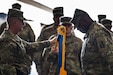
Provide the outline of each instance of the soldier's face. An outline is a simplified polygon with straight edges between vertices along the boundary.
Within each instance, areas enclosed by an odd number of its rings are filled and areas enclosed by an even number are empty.
[[[66,26],[66,35],[69,36],[71,35],[73,26],[71,24],[70,26]]]
[[[66,36],[70,36],[72,34],[72,30],[73,28],[72,24],[64,24],[62,25],[66,27]]]
[[[59,17],[54,17],[56,18],[53,18],[55,25],[59,25]]]
[[[87,19],[81,18],[78,23],[77,30],[81,31],[82,33],[86,33],[88,30],[91,24],[89,24],[91,23],[86,20]]]
[[[24,21],[19,19],[17,19],[17,23],[16,24],[19,32],[20,31],[22,30],[24,25]]]

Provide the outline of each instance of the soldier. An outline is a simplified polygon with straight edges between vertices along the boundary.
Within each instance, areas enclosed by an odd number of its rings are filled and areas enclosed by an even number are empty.
[[[41,31],[40,35],[37,40],[37,41],[41,41],[49,39],[51,35],[57,34],[57,28],[59,24],[59,17],[64,15],[63,12],[63,7],[57,7],[53,9],[53,17],[54,23],[49,25],[43,25],[43,27]],[[43,75],[41,73],[41,65],[43,64],[43,60],[44,56],[41,54],[46,54],[43,52],[37,52],[39,53],[35,53],[34,56],[34,61],[36,65],[37,73],[38,71],[39,75]],[[47,53],[48,55],[48,52]]]
[[[22,30],[18,33],[19,37],[28,42],[35,42],[35,35],[30,25],[26,22],[24,23],[26,24],[23,28],[23,30]],[[33,55],[31,53],[27,55],[29,56],[26,58],[26,61],[28,61],[27,65],[28,64],[29,71],[28,74],[30,74],[31,67],[32,61],[32,59]],[[12,9],[16,9],[21,10],[21,5],[19,3],[15,3],[13,4],[12,5]],[[1,31],[0,32],[2,33],[5,27],[6,29],[7,27],[6,21],[5,23],[3,23],[0,29]]]
[[[80,54],[80,51],[82,47],[82,40],[73,34],[73,27],[74,27],[72,23],[71,24],[71,20],[72,18],[70,17],[66,17],[62,16],[61,18],[60,16],[60,25],[62,25],[66,27],[66,39],[65,48],[66,46],[65,51],[66,67],[67,75],[81,75],[80,62],[80,56],[79,58]],[[49,56],[48,56],[44,65],[44,67],[49,65],[45,65],[49,63],[50,65],[50,67],[43,72],[46,73],[46,75],[58,75],[58,55],[57,57],[58,50],[55,50],[59,48],[55,48],[55,46],[54,44],[51,49],[52,49],[50,53],[49,52]],[[47,74],[46,71],[49,70],[49,73]]]
[[[53,17],[54,23],[53,23],[49,25],[43,25],[43,27],[41,31],[40,35],[37,40],[38,41],[43,40],[47,39],[45,40],[49,39],[50,36],[57,33],[57,28],[59,24],[59,17],[63,16],[64,15],[63,12],[63,7],[57,7],[53,9]],[[50,31],[51,31],[51,32],[50,33]]]
[[[51,46],[49,45],[55,42],[55,38],[51,40],[44,41],[38,42],[29,43],[29,42],[23,40],[17,35],[19,31],[21,31],[24,25],[24,21],[26,21],[28,20],[23,17],[23,12],[19,10],[15,9],[17,10],[13,9],[9,9],[8,14],[7,22],[8,26],[8,30],[7,28],[2,34],[0,38],[0,75],[28,75],[28,70],[27,66],[28,68],[27,64],[28,62],[26,60],[26,54],[29,53],[33,53],[34,51],[43,50],[45,46],[46,47]]]
[[[26,26],[24,26],[22,31],[21,32],[20,31],[18,35],[23,39],[26,41],[30,42],[34,42],[35,40],[35,35],[30,25],[26,22],[25,21]],[[12,9],[16,9],[21,10],[21,5],[19,3],[15,3],[13,4],[12,5]],[[3,24],[1,28],[3,29],[0,29],[2,31],[0,33],[2,33],[5,27],[6,28],[7,28],[6,24],[7,23]],[[31,19],[30,21],[32,21]]]
[[[88,13],[82,10],[78,9],[76,9],[74,15],[73,20],[72,18],[72,23],[74,23],[76,25],[77,29],[83,33],[87,33],[86,34],[84,37],[84,41],[83,46],[81,52],[81,61],[82,71],[83,75],[112,75],[113,73],[113,59],[112,61],[113,57],[113,42],[111,36],[111,32],[104,27],[100,24],[99,24],[92,20],[90,16],[89,17]]]

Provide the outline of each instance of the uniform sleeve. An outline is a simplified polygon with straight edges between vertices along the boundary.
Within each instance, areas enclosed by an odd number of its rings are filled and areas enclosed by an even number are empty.
[[[96,44],[97,44],[97,48],[98,48],[98,50],[100,53],[105,53],[108,52],[108,50],[110,46],[111,41],[110,41],[112,39],[108,36],[109,35],[103,32],[102,34],[101,32],[98,32],[98,34],[95,34],[99,36],[96,36]],[[106,36],[107,35],[107,36]]]
[[[5,23],[3,23],[0,27],[0,36],[6,27],[7,29],[7,24]]]
[[[52,31],[54,31],[50,29],[53,29],[53,24],[50,25],[44,25],[42,29],[41,28],[41,32],[37,40],[38,41],[48,40],[48,39],[51,35],[50,36],[51,32]]]
[[[110,33],[104,33],[102,34],[96,38],[97,46],[100,53],[103,58],[107,60],[105,60],[108,64],[108,68],[112,73],[113,71],[113,40],[112,40],[110,35],[108,34]]]
[[[46,34],[45,35],[45,31],[42,30],[44,29],[42,29],[40,34],[37,40],[37,41],[41,41],[46,40],[48,39],[44,39],[44,38]]]
[[[30,50],[26,52],[33,52],[31,53],[35,52],[39,52],[39,50],[44,50],[45,47],[49,47],[50,46],[50,42],[47,40],[48,41],[35,42],[31,43],[25,42],[24,43],[26,50]]]
[[[13,43],[13,42],[6,41],[2,41],[2,43],[0,40],[0,62],[5,63],[3,64],[8,63],[9,63],[13,64],[14,60],[14,58],[13,58],[15,54],[15,47]]]
[[[28,23],[28,27],[29,33],[28,31],[29,35],[28,33],[29,38],[29,42],[34,42],[35,40],[35,36],[34,32],[29,24]]]

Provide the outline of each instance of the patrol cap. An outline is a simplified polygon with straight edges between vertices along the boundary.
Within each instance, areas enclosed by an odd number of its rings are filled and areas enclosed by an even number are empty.
[[[12,9],[14,9],[21,10],[21,5],[19,3],[15,3],[13,4],[12,5]],[[29,19],[30,20],[28,20],[27,18],[27,21],[34,21]]]
[[[60,19],[60,24],[63,25],[71,25],[72,24],[71,19],[73,18],[69,17],[61,16]]]
[[[20,10],[21,9],[21,5],[19,3],[16,3],[12,4],[12,10],[14,8]]]
[[[9,9],[8,13],[8,17],[16,17],[21,20],[30,21],[28,20],[27,19],[23,17],[23,12],[17,9]]]
[[[64,15],[63,12],[63,7],[57,7],[53,9],[53,16],[56,17],[63,16]]]
[[[87,15],[89,17],[88,13],[82,10],[78,9],[76,9],[74,13],[74,15],[71,21],[74,25],[74,29],[75,28],[79,25],[79,21],[83,15]]]
[[[101,20],[101,23],[105,26],[112,26],[112,21],[109,19],[105,19],[105,18]]]
[[[101,23],[101,19],[106,18],[106,15],[102,14],[98,15],[98,22]]]

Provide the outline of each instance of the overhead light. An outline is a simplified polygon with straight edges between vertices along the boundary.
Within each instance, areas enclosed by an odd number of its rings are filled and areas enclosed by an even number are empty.
[[[37,7],[44,10],[49,12],[52,13],[52,8],[49,7],[36,1],[32,0],[17,0],[27,4]]]

